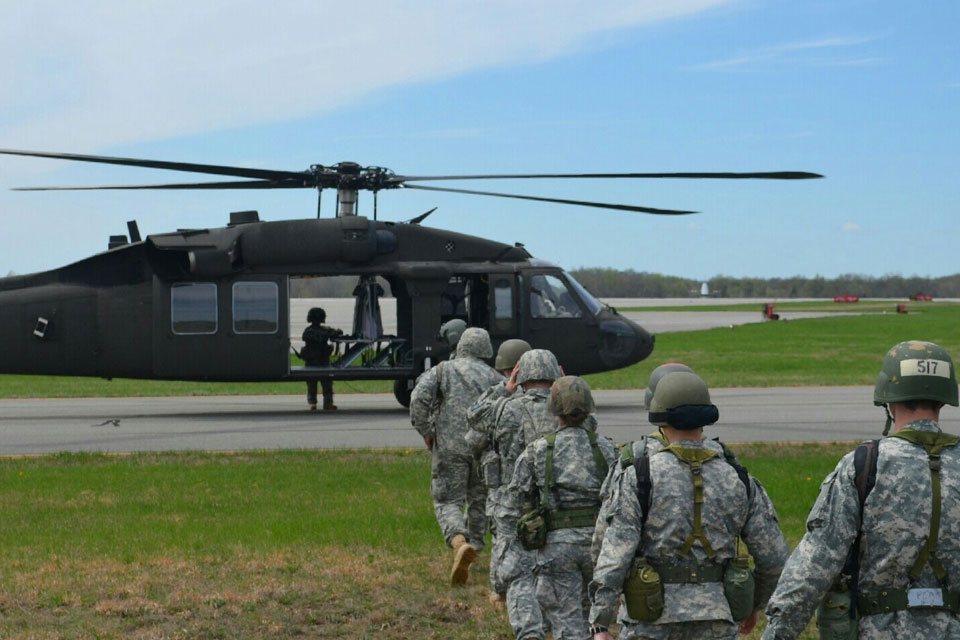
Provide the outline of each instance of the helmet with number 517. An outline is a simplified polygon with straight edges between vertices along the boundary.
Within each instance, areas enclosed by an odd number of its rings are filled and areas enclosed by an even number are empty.
[[[945,349],[932,342],[912,340],[896,344],[885,354],[875,387],[874,396],[874,404],[879,406],[895,402],[904,402],[912,400],[929,400],[958,407],[958,389],[953,361]]]

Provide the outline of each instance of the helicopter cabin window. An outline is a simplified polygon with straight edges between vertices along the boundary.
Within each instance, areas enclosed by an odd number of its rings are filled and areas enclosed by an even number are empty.
[[[233,284],[233,327],[235,332],[239,334],[265,333],[269,334],[276,333],[279,327],[278,315],[279,303],[278,285],[273,282],[238,282]]]
[[[174,334],[182,335],[199,334],[213,334],[217,332],[218,324],[217,301],[217,285],[212,283],[179,283],[173,285],[171,289],[171,328]]]
[[[504,330],[509,330],[513,325],[513,310],[512,283],[510,279],[504,278],[497,278],[494,283],[495,324],[497,329]]]
[[[533,318],[573,318],[581,316],[581,310],[574,296],[569,290],[564,282],[556,276],[544,274],[540,274],[530,277],[530,313]]]

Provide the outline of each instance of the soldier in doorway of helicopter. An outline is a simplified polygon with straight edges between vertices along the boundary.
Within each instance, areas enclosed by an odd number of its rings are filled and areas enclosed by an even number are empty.
[[[488,332],[481,328],[466,328],[458,342],[456,359],[442,362],[423,373],[418,380],[411,396],[410,411],[411,421],[432,453],[431,490],[436,516],[446,542],[455,551],[450,583],[457,585],[465,584],[469,575],[469,567],[483,547],[486,530],[485,502],[487,493],[479,472],[479,464],[466,440],[466,411],[482,393],[501,378],[500,374],[483,360],[494,355]]]
[[[943,405],[959,406],[954,362],[946,350],[934,343],[908,340],[892,347],[884,356],[874,391],[874,404],[887,409],[886,436],[892,423],[895,432],[880,440],[867,441],[841,459],[834,471],[827,475],[807,519],[807,531],[789,559],[766,611],[769,623],[762,637],[766,640],[796,639],[817,608],[821,639],[919,640],[960,637],[960,437],[942,432],[939,420]]]
[[[774,507],[759,482],[726,457],[720,444],[702,438],[703,427],[715,423],[720,416],[702,379],[690,371],[673,371],[663,376],[656,385],[649,409],[649,420],[660,427],[669,444],[656,454],[642,456],[622,471],[617,499],[595,568],[591,592],[590,632],[595,640],[612,640],[609,630],[619,609],[620,639],[692,640],[702,638],[733,638],[754,628],[758,611],[771,595],[788,553]],[[740,548],[741,539],[753,557],[756,568],[751,572],[748,554]]]
[[[308,311],[307,318],[308,325],[302,335],[304,346],[300,352],[301,357],[307,366],[329,366],[333,348],[328,339],[343,336],[343,331],[325,325],[326,313],[324,309],[319,307],[313,307]],[[319,378],[322,389],[324,410],[336,410],[337,406],[333,402],[333,379],[329,376],[323,376]],[[310,410],[317,410],[317,377],[306,380],[307,390],[307,399]]]
[[[553,382],[546,405],[556,420],[556,430],[532,442],[519,457],[504,496],[504,504],[497,520],[498,530],[503,532],[509,548],[516,545],[535,552],[534,567],[537,600],[556,640],[581,640],[587,636],[587,588],[592,576],[593,564],[590,557],[590,543],[600,504],[600,487],[609,467],[616,463],[617,447],[610,439],[597,437],[595,424],[588,424],[587,419],[595,408],[590,389],[584,380],[575,376],[564,376]]]
[[[548,409],[550,388],[555,380],[562,376],[562,370],[554,355],[549,350],[533,349],[522,354],[505,383],[492,388],[486,398],[475,403],[467,417],[487,435],[488,453],[483,457],[485,477],[493,505],[494,530],[500,532],[496,525],[507,516],[504,495],[511,480],[516,461],[527,445],[541,436],[556,431],[557,419]],[[491,556],[493,586],[497,599],[506,602],[509,620],[517,638],[541,638],[543,633],[543,619],[536,595],[536,581],[534,575],[535,555],[515,542],[515,536],[497,534]],[[485,404],[499,408],[489,421],[479,420],[484,414]]]

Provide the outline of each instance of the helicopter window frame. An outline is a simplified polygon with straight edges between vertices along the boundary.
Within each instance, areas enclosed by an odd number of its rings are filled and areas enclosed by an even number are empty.
[[[543,272],[530,275],[527,287],[530,317],[537,320],[548,319],[573,319],[582,318],[585,314],[577,295],[575,288],[568,284],[559,273]],[[537,282],[540,278],[544,279],[545,289],[539,287]],[[564,293],[569,300],[568,305],[563,304]],[[562,287],[562,291],[558,291],[557,284]],[[572,310],[568,307],[572,305]]]
[[[280,325],[279,318],[279,288],[276,282],[257,280],[234,281],[231,292],[232,325],[234,333],[245,335],[255,334],[264,335],[276,334],[279,330]],[[238,310],[238,298],[237,291],[238,287],[258,288],[263,289],[270,288],[272,292],[272,297],[257,298],[250,303],[244,300],[251,307],[257,306],[265,300],[269,303],[272,302],[272,319],[265,316],[252,316],[248,311],[247,316],[238,320],[238,316],[243,315]],[[237,322],[255,322],[272,323],[272,329],[240,329]]]
[[[595,317],[605,306],[577,280],[570,274],[564,271],[564,277],[575,291],[579,297],[582,303],[586,305],[589,310]]]
[[[219,329],[218,288],[217,283],[203,282],[184,282],[172,284],[170,291],[171,297],[170,316],[172,333],[176,335],[212,335],[217,333]],[[212,330],[198,330],[181,326],[187,324],[210,323],[212,319]],[[183,297],[190,292],[196,294],[213,293],[202,296],[196,295],[192,298]]]

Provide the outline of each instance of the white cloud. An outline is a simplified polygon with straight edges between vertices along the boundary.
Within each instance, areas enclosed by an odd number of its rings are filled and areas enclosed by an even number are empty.
[[[694,71],[768,71],[781,68],[875,66],[885,61],[879,57],[853,55],[847,50],[879,39],[879,37],[831,37],[812,40],[778,44],[743,53],[736,56],[695,65],[687,69]],[[823,53],[839,51],[838,55],[823,55]]]
[[[487,67],[535,63],[593,47],[598,36],[637,25],[698,12],[731,0],[622,0],[600,3],[578,0],[559,6],[549,0],[464,2],[431,1],[369,1],[358,5],[332,1],[298,0],[275,4],[249,0],[143,0],[127,3],[99,0],[75,3],[37,1],[6,3],[0,29],[0,134],[4,146],[93,150],[102,146],[289,119],[341,108],[365,95],[387,87],[441,79]]]
[[[858,224],[853,222],[846,222],[840,227],[843,232],[853,233],[857,233],[862,231],[862,227]]]

